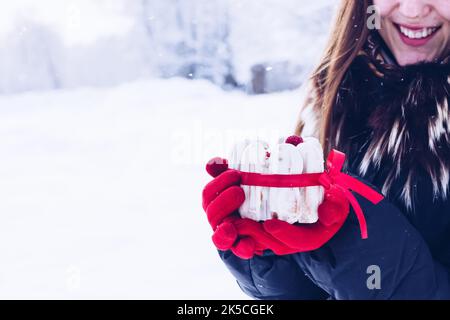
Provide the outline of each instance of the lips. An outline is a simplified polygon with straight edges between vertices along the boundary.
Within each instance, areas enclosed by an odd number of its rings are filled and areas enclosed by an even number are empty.
[[[394,24],[399,33],[400,37],[405,44],[411,46],[418,47],[423,46],[431,40],[441,27],[442,26],[432,27],[414,26]]]

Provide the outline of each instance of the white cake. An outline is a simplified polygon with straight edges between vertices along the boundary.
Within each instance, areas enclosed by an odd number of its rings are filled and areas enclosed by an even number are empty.
[[[266,142],[259,140],[246,140],[234,146],[229,160],[231,168],[242,171],[269,174],[288,174],[319,173],[324,171],[324,162],[321,144],[315,137],[303,138],[303,142],[296,146],[292,144],[281,142],[271,149]],[[315,223],[318,219],[317,209],[323,200],[323,187],[317,186],[298,188],[284,188],[249,186],[243,185],[246,200],[239,210],[242,217],[258,221],[276,218],[291,223]]]

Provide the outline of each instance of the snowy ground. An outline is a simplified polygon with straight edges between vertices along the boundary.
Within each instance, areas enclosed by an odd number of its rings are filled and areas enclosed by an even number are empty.
[[[0,298],[119,298],[188,299],[245,298],[219,258],[210,240],[211,232],[201,208],[201,189],[209,179],[203,169],[204,162],[213,156],[224,154],[235,137],[253,135],[257,129],[265,136],[275,137],[291,133],[300,101],[300,93],[294,92],[250,97],[238,92],[226,93],[205,82],[174,79],[141,81],[109,89],[83,89],[24,94],[0,97]]]

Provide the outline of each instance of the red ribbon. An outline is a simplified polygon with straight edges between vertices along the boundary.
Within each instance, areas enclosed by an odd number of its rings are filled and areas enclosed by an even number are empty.
[[[379,203],[384,197],[384,196],[357,179],[347,174],[341,172],[345,159],[345,154],[339,151],[333,149],[327,158],[325,171],[321,173],[292,174],[265,174],[245,172],[241,172],[242,179],[241,184],[251,186],[290,188],[296,187],[323,186],[326,190],[333,186],[341,190],[352,206],[359,222],[361,233],[361,237],[364,239],[368,238],[367,225],[362,209],[354,196],[350,191],[354,191],[375,204]]]

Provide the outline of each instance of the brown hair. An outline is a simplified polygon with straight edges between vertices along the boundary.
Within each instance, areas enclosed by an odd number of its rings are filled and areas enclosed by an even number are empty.
[[[342,0],[338,10],[335,23],[323,57],[318,66],[313,73],[310,79],[316,92],[314,102],[314,111],[317,112],[320,119],[320,140],[324,149],[325,155],[327,155],[331,148],[329,139],[331,123],[331,118],[333,107],[335,103],[340,85],[345,75],[351,64],[362,48],[367,40],[369,30],[366,26],[368,6],[372,5],[372,0]],[[299,119],[295,131],[296,135],[301,135],[304,125],[303,121]]]

